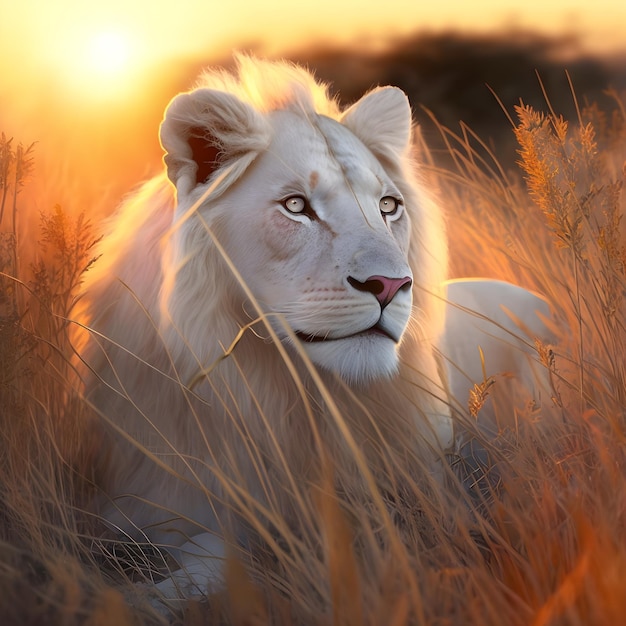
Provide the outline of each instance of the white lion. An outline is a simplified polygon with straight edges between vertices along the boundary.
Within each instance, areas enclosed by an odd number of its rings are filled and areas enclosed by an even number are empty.
[[[150,182],[122,206],[101,246],[102,258],[89,274],[76,316],[85,328],[80,347],[87,398],[110,425],[101,515],[122,535],[174,548],[183,545],[204,556],[198,559],[173,551],[190,572],[192,583],[205,585],[215,566],[202,558],[223,552],[220,536],[240,538],[246,527],[239,523],[243,510],[296,517],[295,488],[319,479],[321,451],[331,460],[343,489],[356,491],[389,465],[389,450],[413,464],[415,475],[433,470],[453,439],[450,391],[462,405],[472,383],[482,380],[484,365],[513,370],[529,381],[537,372],[526,342],[545,330],[535,312],[548,313],[544,301],[519,288],[490,281],[445,284],[447,255],[442,214],[416,178],[411,156],[412,122],[408,98],[396,87],[377,88],[343,112],[305,69],[239,57],[237,74],[206,72],[195,89],[172,99],[161,127],[167,175]],[[499,307],[500,301],[526,322],[528,338]],[[447,374],[437,346],[455,362]],[[485,327],[495,315],[498,324]]]

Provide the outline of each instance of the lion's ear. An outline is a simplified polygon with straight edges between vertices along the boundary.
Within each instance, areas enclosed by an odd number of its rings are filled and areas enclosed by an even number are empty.
[[[348,109],[341,118],[341,122],[355,134],[375,155],[381,158],[396,160],[407,152],[411,141],[412,118],[410,105],[407,97],[403,91],[395,87],[380,87],[369,92]]]
[[[168,176],[179,192],[188,193],[198,184],[205,182],[218,167],[241,156],[257,153],[269,144],[268,125],[262,115],[250,106],[231,94],[211,89],[198,89],[191,92],[178,95],[168,105],[160,130],[160,141],[166,153],[164,158]]]

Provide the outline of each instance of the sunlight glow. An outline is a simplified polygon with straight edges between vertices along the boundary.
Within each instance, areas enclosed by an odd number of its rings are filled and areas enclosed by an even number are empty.
[[[128,38],[119,32],[109,31],[106,31],[95,34],[90,42],[89,57],[89,63],[97,73],[110,74],[123,72],[129,61],[131,56],[131,44]]]
[[[133,92],[137,77],[145,60],[141,58],[139,40],[128,31],[120,28],[84,30],[75,38],[69,38],[58,67],[62,67],[68,86],[90,100],[97,100],[127,97]]]

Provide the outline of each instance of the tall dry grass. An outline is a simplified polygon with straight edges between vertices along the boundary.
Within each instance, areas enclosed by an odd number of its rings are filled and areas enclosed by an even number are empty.
[[[309,537],[292,536],[284,524],[280,540],[268,534],[254,559],[232,558],[226,562],[226,590],[201,602],[192,601],[168,619],[149,605],[147,588],[135,583],[163,572],[156,549],[98,540],[97,520],[89,516],[89,499],[98,482],[98,446],[71,370],[67,331],[72,301],[84,271],[94,262],[92,248],[97,237],[84,217],[72,218],[58,206],[40,218],[40,257],[26,267],[20,263],[19,192],[31,168],[32,149],[19,147],[3,136],[0,145],[0,197],[2,204],[0,275],[0,500],[0,624],[146,624],[172,622],[191,624],[534,624],[620,624],[626,611],[626,571],[624,461],[626,336],[624,310],[626,255],[622,222],[626,118],[622,101],[616,97],[614,110],[607,112],[592,106],[579,111],[578,118],[565,121],[547,107],[545,114],[520,104],[510,121],[519,146],[520,171],[505,172],[483,142],[464,127],[458,134],[441,127],[455,167],[442,172],[424,151],[425,173],[439,188],[448,219],[453,276],[489,276],[509,280],[544,294],[555,307],[556,346],[537,345],[538,355],[551,370],[556,415],[541,416],[533,406],[513,406],[495,434],[489,436],[476,427],[475,416],[489,399],[488,385],[475,387],[467,415],[458,417],[462,445],[449,456],[448,488],[427,491],[411,483],[381,495],[393,526],[376,526],[377,513],[334,491],[331,463],[320,484],[304,497],[311,521]]]

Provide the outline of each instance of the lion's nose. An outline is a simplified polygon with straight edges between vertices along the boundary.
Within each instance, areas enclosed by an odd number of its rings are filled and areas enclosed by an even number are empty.
[[[347,279],[351,286],[360,291],[372,293],[380,303],[382,310],[393,300],[398,291],[411,289],[412,281],[411,277],[407,276],[400,278],[393,278],[377,275],[368,277],[365,281],[360,281],[350,276]]]

